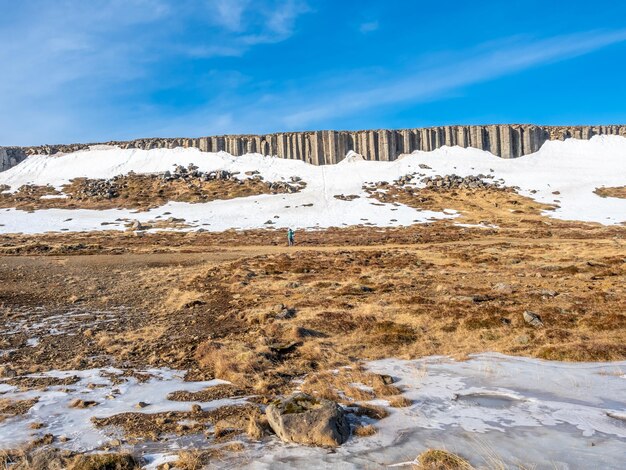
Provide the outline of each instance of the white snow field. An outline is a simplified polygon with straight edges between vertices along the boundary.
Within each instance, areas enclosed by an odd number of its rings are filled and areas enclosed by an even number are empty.
[[[0,210],[0,233],[36,233],[55,231],[123,230],[126,226],[120,218],[148,222],[158,216],[184,218],[189,226],[181,230],[223,231],[227,229],[282,228],[310,229],[368,224],[381,227],[403,226],[458,216],[454,211],[435,212],[418,210],[404,205],[379,205],[362,190],[363,183],[394,180],[411,172],[429,176],[455,174],[462,176],[482,174],[489,175],[509,186],[517,186],[522,194],[541,202],[559,205],[555,211],[546,211],[546,215],[561,219],[595,222],[607,225],[621,224],[626,221],[626,199],[604,198],[592,193],[597,187],[626,186],[626,138],[617,136],[596,136],[589,140],[547,141],[537,153],[511,160],[501,159],[487,152],[472,148],[444,147],[431,152],[416,152],[392,162],[370,162],[353,153],[337,165],[315,166],[302,162],[252,154],[236,157],[223,152],[207,153],[187,148],[143,150],[96,146],[89,150],[57,156],[36,155],[0,174],[0,184],[8,184],[13,192],[22,184],[52,185],[58,188],[76,177],[109,178],[119,174],[163,172],[172,169],[174,164],[196,164],[201,171],[225,170],[242,173],[257,170],[268,181],[288,180],[293,176],[300,176],[308,185],[300,193],[255,196],[193,204],[172,202],[147,212],[124,210],[72,210],[58,209],[38,210],[31,213],[10,209]],[[341,194],[362,196],[350,202],[332,197]],[[428,165],[432,169],[421,169],[420,164]],[[272,219],[273,225],[265,224]]]
[[[445,357],[429,357],[417,360],[386,359],[365,364],[371,371],[392,375],[413,404],[405,408],[389,408],[390,416],[374,423],[378,431],[374,436],[353,438],[334,451],[282,443],[274,436],[255,443],[241,436],[245,449],[215,462],[215,468],[292,469],[312,468],[349,469],[402,467],[409,468],[418,454],[428,448],[441,448],[464,455],[478,468],[623,469],[626,444],[626,361],[609,363],[565,363],[513,357],[490,353],[475,355],[468,360],[459,362]],[[196,391],[223,381],[183,382],[183,373],[166,369],[147,370],[155,377],[143,383],[131,377],[120,384],[113,384],[109,374],[119,375],[121,371],[111,368],[79,371],[53,371],[40,375],[64,377],[75,375],[81,378],[75,385],[54,386],[45,391],[21,391],[0,381],[0,397],[19,399],[41,397],[26,415],[8,419],[0,425],[0,449],[19,445],[30,440],[37,434],[50,432],[72,438],[58,446],[84,451],[93,449],[121,435],[114,429],[96,429],[90,421],[91,416],[103,417],[130,411],[149,413],[189,409],[193,403],[168,401],[165,395],[175,390]],[[179,449],[207,447],[206,437],[199,435],[177,437],[125,447],[153,461],[151,467],[172,459]],[[99,401],[99,406],[84,409],[68,408],[75,398]],[[244,399],[225,399],[200,404],[205,409],[239,403]],[[28,425],[34,422],[47,423],[41,431],[33,431]],[[140,410],[134,407],[141,400],[150,405]],[[373,400],[372,404],[387,405],[383,400]]]

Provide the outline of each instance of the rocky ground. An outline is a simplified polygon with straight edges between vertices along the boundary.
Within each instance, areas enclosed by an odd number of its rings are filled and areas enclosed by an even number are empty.
[[[0,208],[12,207],[28,211],[53,208],[70,209],[105,209],[120,208],[144,210],[160,206],[170,201],[197,203],[263,194],[293,193],[302,189],[306,184],[299,179],[294,177],[290,182],[276,181],[265,181],[257,172],[241,175],[223,170],[208,172],[199,171],[195,164],[185,167],[177,164],[172,171],[149,174],[137,174],[131,173],[107,179],[76,178],[58,190],[51,186],[23,185],[11,192],[5,187],[0,186]]]
[[[564,361],[605,361],[626,359],[626,244],[624,227],[549,220],[542,212],[551,209],[479,176],[470,178],[430,179],[426,190],[411,187],[412,177],[386,186],[387,192],[370,191],[380,201],[437,209],[452,208],[463,213],[459,219],[392,229],[357,227],[297,233],[297,246],[287,247],[284,233],[272,230],[212,233],[147,233],[143,231],[1,236],[0,241],[0,373],[4,383],[35,391],[54,386],[71,386],[73,379],[32,379],[25,375],[53,370],[81,370],[109,367],[120,369],[126,377],[141,377],[141,370],[166,367],[187,372],[187,381],[223,379],[231,384],[204,390],[205,396],[181,393],[170,398],[188,401],[252,397],[242,404],[210,410],[196,409],[166,413],[137,412],[113,415],[93,424],[123,430],[117,446],[170,434],[186,435],[201,433],[209,423],[214,431],[207,437],[212,443],[227,443],[241,432],[258,439],[272,431],[262,412],[265,406],[297,389],[312,396],[349,406],[351,417],[340,428],[350,427],[355,440],[376,432],[376,419],[384,419],[386,409],[359,406],[359,402],[386,397],[393,406],[407,406],[392,379],[360,370],[361,360],[449,355],[460,359],[484,351]],[[24,414],[35,402],[3,401],[0,394],[0,420]],[[207,453],[181,455],[180,468],[196,468],[216,458],[215,449]],[[60,446],[59,436],[47,437],[45,429],[33,429],[33,448]],[[122,197],[121,186],[102,182],[102,191]],[[73,182],[89,194],[94,183]],[[327,371],[350,365],[338,375]],[[194,418],[193,427],[176,424]],[[53,454],[60,461],[76,457]],[[19,461],[17,450],[6,457]],[[269,190],[264,182],[249,183]]]

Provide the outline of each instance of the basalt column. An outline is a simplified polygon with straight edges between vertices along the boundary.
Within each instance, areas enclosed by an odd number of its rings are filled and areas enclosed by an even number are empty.
[[[235,156],[252,153],[300,160],[318,165],[337,163],[342,160],[349,151],[355,151],[368,160],[391,161],[402,155],[416,151],[432,151],[444,145],[450,146],[471,147],[487,151],[503,158],[515,158],[537,152],[547,140],[584,139],[588,140],[597,135],[614,135],[626,137],[626,126],[620,125],[586,126],[544,126],[512,124],[500,124],[484,126],[447,126],[398,130],[328,131],[295,132],[264,135],[229,135],[189,138],[147,138],[124,142],[113,141],[104,143],[126,149],[193,148],[206,152],[226,151]],[[31,147],[0,147],[0,172],[10,168],[29,156],[38,154],[51,155],[88,149],[91,144],[70,144],[66,145],[47,145]]]

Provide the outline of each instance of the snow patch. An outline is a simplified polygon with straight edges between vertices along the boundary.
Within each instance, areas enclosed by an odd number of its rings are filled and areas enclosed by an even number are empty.
[[[122,377],[122,370],[112,368],[60,371],[52,371],[41,374],[33,374],[29,377],[52,377],[61,379],[74,376],[80,377],[77,383],[70,385],[52,386],[45,390],[19,391],[17,387],[0,382],[0,393],[3,399],[23,400],[39,397],[38,402],[24,415],[11,418],[0,424],[0,449],[16,448],[30,441],[39,434],[28,427],[32,423],[46,423],[40,433],[51,433],[56,436],[65,436],[71,439],[61,446],[76,451],[90,451],[102,446],[117,436],[115,430],[96,428],[91,421],[92,417],[102,418],[126,412],[137,412],[154,413],[168,411],[188,411],[193,403],[199,403],[205,410],[232,404],[239,404],[245,399],[224,399],[207,402],[179,402],[166,400],[167,395],[178,390],[194,392],[226,382],[218,379],[209,381],[191,382],[184,382],[184,372],[168,369],[150,369],[139,372],[150,374],[151,378],[143,383],[133,377]],[[76,399],[96,401],[98,405],[90,408],[80,409],[70,407],[70,403]],[[144,402],[150,404],[146,408],[138,409],[134,407],[140,402]],[[116,383],[110,378],[117,376],[121,383]]]

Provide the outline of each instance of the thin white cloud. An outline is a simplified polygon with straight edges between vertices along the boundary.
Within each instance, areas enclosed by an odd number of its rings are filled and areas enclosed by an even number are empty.
[[[307,3],[302,0],[280,0],[268,3],[258,1],[254,2],[247,0],[211,0],[209,5],[217,11],[216,22],[227,29],[229,34],[220,36],[220,44],[212,44],[194,48],[190,54],[197,57],[234,56],[241,55],[252,46],[263,44],[271,44],[284,41],[293,35],[298,17],[311,11]]]
[[[499,47],[492,43],[489,48],[479,47],[465,58],[411,74],[403,78],[349,92],[341,90],[332,95],[317,99],[315,106],[301,106],[295,111],[287,114],[283,122],[288,128],[298,128],[321,122],[334,117],[350,115],[364,110],[392,104],[431,100],[457,89],[470,85],[491,80],[534,67],[587,54],[610,45],[626,41],[626,29],[617,31],[589,32],[559,36],[541,40],[510,43],[512,40],[504,40]]]
[[[217,24],[235,32],[240,32],[243,28],[243,15],[250,6],[250,0],[210,0],[208,3],[208,9],[210,13],[209,19],[213,19]]]
[[[394,79],[356,69],[349,78],[344,74],[326,79],[305,75],[284,80],[277,72],[270,85],[220,69],[211,77],[211,68],[188,76],[175,70],[178,65],[206,63],[192,59],[220,56],[241,56],[256,45],[283,41],[295,34],[298,19],[310,9],[302,0],[224,0],[224,9],[217,25],[197,14],[197,3],[180,0],[108,0],[95,9],[92,2],[65,0],[61,3],[24,1],[17,3],[31,7],[7,9],[0,18],[0,125],[0,145],[8,145],[120,139],[151,135],[204,135],[216,133],[261,132],[328,126],[336,117],[351,117],[379,107],[434,100],[469,85],[494,79],[544,64],[589,53],[626,40],[626,30],[589,32],[534,41],[517,37],[462,51],[433,67],[396,71]],[[206,26],[206,34],[183,34],[191,20],[194,28]],[[167,99],[153,98],[160,94]]]
[[[276,43],[288,39],[294,32],[298,17],[309,10],[304,0],[218,0],[214,2],[177,0],[106,0],[99,3],[70,0],[55,3],[24,0],[6,8],[0,17],[0,108],[12,111],[0,113],[0,145],[51,143],[62,141],[92,140],[102,136],[114,138],[126,136],[138,129],[149,129],[152,122],[159,128],[159,117],[146,112],[144,103],[149,102],[149,94],[180,85],[179,77],[173,83],[163,76],[171,71],[158,69],[170,61],[224,56],[237,57],[259,44]],[[178,34],[190,24],[206,26],[205,34]],[[228,121],[221,119],[210,119],[218,125],[226,125]],[[222,90],[210,89],[212,94],[219,94]]]
[[[289,0],[277,6],[268,14],[267,21],[267,28],[277,35],[286,36],[293,34],[296,19],[301,15],[311,11],[308,5],[304,2],[300,0]]]
[[[243,0],[209,0],[206,10],[208,17],[206,22],[220,27],[223,31],[218,31],[204,43],[196,44],[183,44],[177,48],[177,52],[186,56],[200,58],[223,57],[236,57],[245,54],[251,47],[263,44],[274,44],[287,40],[294,34],[297,19],[302,15],[312,11],[304,0],[275,0],[270,2]]]
[[[359,31],[364,34],[370,33],[375,31],[379,29],[379,22],[377,21],[370,21],[372,22],[368,22],[362,23],[359,27]]]

